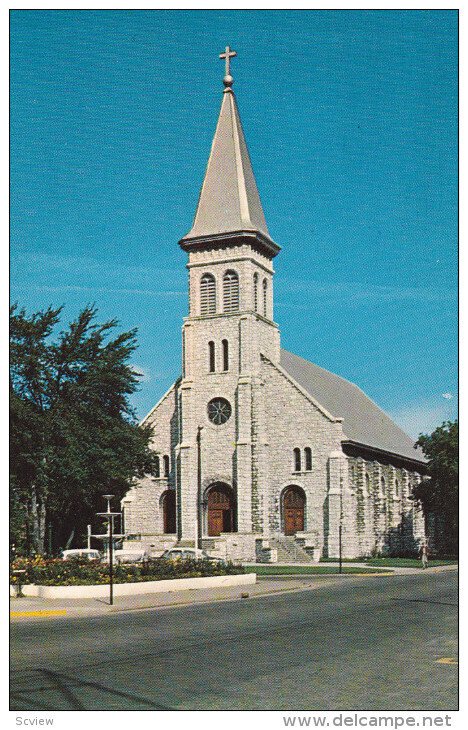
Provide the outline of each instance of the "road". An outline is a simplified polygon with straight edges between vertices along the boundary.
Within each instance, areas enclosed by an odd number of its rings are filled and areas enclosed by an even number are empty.
[[[457,657],[457,572],[438,573],[374,578],[347,578],[331,582],[324,580],[317,589],[266,597],[160,610],[140,610],[101,616],[13,622],[11,632],[12,710],[298,710],[302,711],[401,710],[457,710],[457,664],[436,661]]]

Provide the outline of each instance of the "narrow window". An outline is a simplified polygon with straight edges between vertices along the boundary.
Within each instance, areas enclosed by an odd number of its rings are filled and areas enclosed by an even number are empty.
[[[164,463],[164,476],[167,477],[169,476],[170,468],[170,460],[168,455],[164,455],[163,459]]]
[[[239,310],[239,279],[237,273],[233,271],[227,271],[223,278],[223,304],[224,312],[231,312]]]
[[[257,312],[258,310],[258,275],[259,274],[255,273],[253,278],[254,294],[254,311]]]
[[[383,477],[381,477],[381,483],[380,481],[381,491],[381,496],[384,497],[386,496],[386,485],[385,478]]]
[[[202,276],[200,283],[200,315],[216,314],[216,284],[214,276],[211,274],[207,273]]]
[[[306,471],[311,471],[312,469],[312,452],[310,447],[306,447],[305,450],[305,467]]]
[[[365,477],[365,481],[366,491],[367,495],[370,495],[370,478],[368,473],[366,473]]]
[[[398,497],[400,496],[400,485],[398,480],[396,480],[395,483],[395,496]]]
[[[266,318],[267,316],[267,290],[268,284],[266,279],[264,279],[263,282],[263,314]]]
[[[213,373],[214,371],[215,373],[215,344],[212,340],[208,343],[209,357],[209,372]]]
[[[160,459],[158,455],[155,458],[155,477],[158,478],[160,477]]]
[[[294,471],[296,472],[300,472],[301,470],[301,452],[299,448],[295,448],[293,452],[294,456]]]
[[[229,369],[229,346],[228,342],[226,339],[222,340],[223,362],[223,371],[228,371]]]

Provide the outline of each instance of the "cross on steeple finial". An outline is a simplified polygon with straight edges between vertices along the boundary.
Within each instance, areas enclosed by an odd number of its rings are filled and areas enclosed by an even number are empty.
[[[230,73],[230,59],[236,56],[238,54],[228,46],[226,46],[225,52],[219,55],[219,59],[225,59],[225,75],[223,79],[223,82],[227,90],[231,87],[233,83],[233,79]]]

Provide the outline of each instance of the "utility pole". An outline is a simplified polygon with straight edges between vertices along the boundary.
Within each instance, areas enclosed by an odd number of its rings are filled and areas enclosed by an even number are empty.
[[[339,529],[339,574],[343,573],[342,572],[342,548],[343,514],[343,489],[342,466],[340,459],[340,506]]]
[[[202,522],[203,518],[202,511],[202,476],[201,453],[201,434],[203,427],[198,425],[197,434],[197,503],[196,507],[197,515],[197,523],[196,542],[195,546],[196,550],[202,550]]]

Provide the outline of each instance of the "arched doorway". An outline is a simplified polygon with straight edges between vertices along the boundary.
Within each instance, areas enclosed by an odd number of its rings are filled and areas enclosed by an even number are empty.
[[[303,531],[305,527],[305,508],[306,500],[304,491],[299,487],[294,485],[286,488],[283,493],[283,513],[284,535],[293,535],[297,532]]]
[[[223,532],[235,532],[235,512],[234,497],[232,489],[225,484],[217,483],[209,487],[207,494],[207,528],[208,536],[218,536]]]
[[[175,490],[168,490],[163,493],[161,500],[163,521],[163,530],[164,534],[176,534],[176,509]]]

